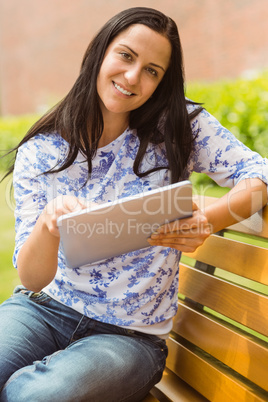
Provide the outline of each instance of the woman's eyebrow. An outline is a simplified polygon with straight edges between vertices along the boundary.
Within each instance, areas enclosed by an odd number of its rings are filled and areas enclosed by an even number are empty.
[[[131,48],[127,45],[123,44],[119,44],[119,45],[127,48],[128,49],[137,57],[139,56],[137,52],[136,52]],[[148,63],[153,66],[161,69],[165,72],[167,71],[161,66],[157,64],[153,63]]]

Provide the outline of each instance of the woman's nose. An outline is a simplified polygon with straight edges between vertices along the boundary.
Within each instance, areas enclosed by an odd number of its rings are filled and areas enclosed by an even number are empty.
[[[129,67],[125,73],[125,77],[129,85],[136,85],[138,84],[140,80],[141,70],[139,66],[129,66]]]

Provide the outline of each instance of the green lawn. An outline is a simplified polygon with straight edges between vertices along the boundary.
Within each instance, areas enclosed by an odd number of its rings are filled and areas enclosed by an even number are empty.
[[[5,181],[0,184],[0,223],[1,221],[0,230],[0,255],[1,259],[0,272],[0,303],[12,294],[12,290],[19,282],[17,272],[14,268],[12,262],[12,257],[14,246],[14,236],[15,238],[14,229],[14,206],[10,201],[10,179],[6,179]]]

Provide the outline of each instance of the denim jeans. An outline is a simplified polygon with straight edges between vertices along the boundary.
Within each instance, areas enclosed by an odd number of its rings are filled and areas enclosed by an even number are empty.
[[[165,364],[167,349],[165,341],[153,335],[148,335],[93,320],[54,300],[43,292],[35,293],[22,289],[17,289],[12,297],[0,306],[0,401],[21,402],[49,402],[82,401],[99,402],[140,401],[145,397],[156,382],[160,381]]]

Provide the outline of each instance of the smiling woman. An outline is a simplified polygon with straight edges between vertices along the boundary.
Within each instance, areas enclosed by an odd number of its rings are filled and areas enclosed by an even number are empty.
[[[155,9],[140,7],[125,10],[110,19],[99,31],[86,50],[78,78],[65,98],[34,125],[16,148],[16,162],[9,173],[13,171],[14,182],[16,239],[13,261],[23,286],[15,290],[14,295],[0,306],[0,401],[7,401],[35,401],[67,401],[140,401],[161,378],[165,365],[167,350],[166,341],[176,313],[180,255],[182,251],[192,252],[204,242],[210,234],[245,218],[262,207],[267,202],[268,162],[244,146],[213,117],[198,105],[185,98],[181,45],[176,23],[171,19]],[[72,268],[68,266],[60,241],[58,218],[70,212],[79,211],[92,203],[100,204],[135,195],[187,179],[193,171],[206,173],[220,185],[233,188],[227,195],[202,210],[192,203],[193,216],[164,225],[148,238],[148,247],[106,259]]]

